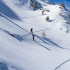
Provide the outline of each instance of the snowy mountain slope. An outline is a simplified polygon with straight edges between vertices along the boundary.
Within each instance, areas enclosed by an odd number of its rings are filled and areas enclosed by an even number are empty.
[[[69,11],[70,9],[70,0],[47,0],[53,2],[57,4],[65,4],[66,7]]]
[[[2,0],[5,1],[1,3],[8,5],[7,6],[13,11],[16,12],[16,13],[21,20],[21,21],[13,19],[8,16],[2,12],[0,10],[0,60],[5,63],[6,63],[9,70],[59,70],[59,69],[63,70],[70,69],[69,65],[70,65],[69,58],[70,60],[70,35],[69,30],[67,34],[65,31],[67,31],[67,27],[68,29],[70,28],[69,24],[66,24],[67,21],[64,18],[64,16],[67,16],[68,19],[68,16],[64,14],[67,13],[63,8],[61,9],[59,5],[51,5],[47,4],[41,0],[37,1],[41,3],[44,10],[49,10],[50,12],[45,11],[44,14],[46,15],[42,15],[42,11],[40,10],[33,11],[31,10],[25,5],[21,7],[20,7],[16,5],[12,1],[14,0]],[[30,29],[33,28],[35,36],[35,41],[32,40],[32,35],[30,33]],[[45,20],[48,15],[50,17],[50,21],[48,22]],[[44,31],[46,35],[44,38],[42,35],[43,30]],[[63,16],[58,15],[62,12]],[[11,36],[12,33],[15,37]],[[17,2],[16,0],[14,1]],[[19,4],[19,1],[18,2]],[[63,30],[60,30],[61,29]]]

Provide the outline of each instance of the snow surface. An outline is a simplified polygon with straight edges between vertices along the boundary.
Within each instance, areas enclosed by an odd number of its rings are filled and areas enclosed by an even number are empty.
[[[38,0],[38,2],[42,4],[43,9],[41,10],[39,9],[35,11],[32,11],[28,5],[30,0],[12,0],[1,0],[0,3],[1,4],[0,9],[0,61],[5,63],[7,65],[8,69],[9,70],[70,70],[70,22],[70,18],[68,18],[68,16],[69,12],[66,10],[62,8],[59,8],[62,6],[56,5],[52,5],[48,4],[42,0]],[[36,35],[35,37],[35,41],[32,40],[32,35],[30,34],[30,30],[32,27],[34,32],[32,32]],[[44,38],[42,34],[44,30],[46,35]],[[46,21],[46,17],[49,16],[50,20],[48,21]],[[44,15],[42,15],[42,10],[44,10],[45,10]],[[12,33],[15,37],[11,36]],[[58,15],[61,13],[62,13],[62,15]],[[47,11],[48,9],[49,11],[49,12]],[[24,1],[24,6],[23,4]],[[17,6],[16,4],[17,2]],[[3,8],[4,6],[4,10]],[[66,23],[67,22],[69,23]]]

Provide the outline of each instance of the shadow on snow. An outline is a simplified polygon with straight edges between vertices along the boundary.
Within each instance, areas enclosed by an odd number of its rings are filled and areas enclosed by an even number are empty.
[[[15,34],[10,33],[10,32],[5,30],[1,28],[0,29],[1,30],[8,34],[14,38],[15,38],[21,42],[22,40],[23,42],[23,40],[22,36]]]
[[[50,51],[52,51],[50,49],[41,44],[36,41],[35,41],[37,44]]]
[[[29,32],[23,28],[12,21],[1,13],[0,12],[0,16],[1,16],[5,18],[18,27],[27,32]]]
[[[65,49],[54,42],[49,39],[45,37],[35,36],[39,39],[42,40],[45,44],[52,45],[53,45],[62,49]],[[50,43],[47,43],[48,42]]]
[[[58,47],[62,49],[64,48],[60,46],[54,42],[49,39],[45,37],[42,37],[42,40],[43,38],[46,42],[47,41],[53,45]]]
[[[1,62],[0,63],[0,70],[8,70],[8,68],[6,64]]]
[[[9,7],[1,1],[0,2],[0,12],[8,17],[12,19],[20,20],[20,19]]]

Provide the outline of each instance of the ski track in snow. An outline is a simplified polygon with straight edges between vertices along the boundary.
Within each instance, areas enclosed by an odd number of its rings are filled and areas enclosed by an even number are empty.
[[[70,49],[62,47],[48,38],[46,37],[41,37],[37,35],[34,36],[38,39],[39,39],[39,41],[43,41],[41,42],[47,45],[45,46],[39,42],[37,41],[34,41],[34,42],[47,50],[51,51],[52,49],[47,48],[48,45],[52,45],[59,48],[63,50],[66,49],[66,50],[70,50]],[[7,17],[3,14],[0,12],[1,15],[8,20],[18,27],[27,32],[28,33],[22,36],[20,36],[16,34],[14,34],[17,40],[21,41],[19,42],[23,41],[23,37],[28,36],[31,34],[25,29],[14,22]],[[70,59],[69,59],[65,61],[55,68],[54,70],[58,70],[61,66],[70,61]],[[0,29],[1,30],[10,35],[11,33],[1,28]],[[37,16],[33,16],[29,17],[22,17],[25,18],[29,18],[40,17],[41,15]],[[50,29],[48,28],[45,29],[37,31],[32,32],[34,33],[42,31]],[[44,28],[44,27],[30,23],[28,23],[28,24],[41,27]],[[14,69],[18,70],[20,69],[17,69],[17,66],[16,68],[13,66]],[[48,6],[43,4],[42,4],[44,6]],[[28,22],[23,22],[26,23]],[[8,70],[7,68],[6,70]],[[66,19],[66,16],[65,17]],[[68,20],[69,20],[69,19],[68,18]],[[31,40],[31,39],[30,38],[30,40]]]
[[[69,59],[65,61],[55,68],[54,70],[58,70],[61,66],[70,61],[70,59]]]

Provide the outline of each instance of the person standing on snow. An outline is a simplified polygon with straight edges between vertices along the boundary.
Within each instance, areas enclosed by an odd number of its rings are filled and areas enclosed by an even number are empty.
[[[32,35],[33,42],[35,39],[35,35],[33,33],[33,28],[31,28],[30,30],[30,34]]]

